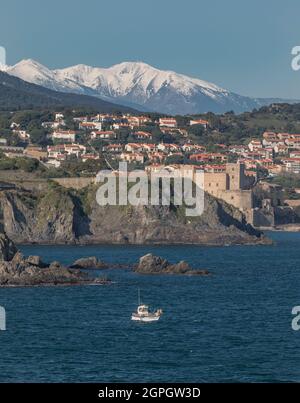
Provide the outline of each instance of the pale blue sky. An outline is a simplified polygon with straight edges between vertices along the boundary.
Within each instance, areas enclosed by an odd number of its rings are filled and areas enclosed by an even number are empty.
[[[0,46],[6,46],[8,63],[13,64],[23,58],[33,58],[50,67],[64,67],[80,63],[106,67],[122,61],[134,60],[143,61],[159,68],[173,70],[213,82],[243,95],[300,98],[300,71],[295,72],[290,68],[292,47],[300,44],[300,0],[126,0],[1,0],[0,9]]]

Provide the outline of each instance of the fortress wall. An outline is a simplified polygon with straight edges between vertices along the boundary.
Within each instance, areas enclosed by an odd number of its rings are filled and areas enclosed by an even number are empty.
[[[52,180],[62,186],[66,188],[81,189],[85,188],[91,184],[95,183],[95,178],[91,177],[83,178],[85,177],[76,177],[74,178],[53,178]]]
[[[221,191],[219,190],[224,191],[228,189],[229,188],[228,181],[228,175],[225,173],[204,173],[204,190],[212,195],[217,197],[217,194]]]
[[[242,211],[246,211],[247,210],[252,209],[253,205],[252,191],[250,190],[229,190],[225,191],[219,191],[215,196],[219,198],[234,206]]]

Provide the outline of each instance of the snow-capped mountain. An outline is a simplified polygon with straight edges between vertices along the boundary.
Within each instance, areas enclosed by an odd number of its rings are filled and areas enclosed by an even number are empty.
[[[80,94],[69,93],[52,90],[48,88],[27,82],[17,77],[7,74],[4,70],[0,72],[0,110],[7,110],[11,111],[23,109],[39,108],[68,107],[85,107],[94,109],[102,113],[112,113],[115,111],[126,113],[136,113],[136,110],[123,105],[112,103],[97,97]]]
[[[6,66],[5,71],[9,74],[15,76],[31,83],[37,84],[58,91],[69,92],[95,96],[113,102],[134,107],[138,109],[170,114],[190,114],[210,111],[220,113],[232,110],[240,112],[252,109],[273,102],[273,100],[262,100],[241,96],[221,88],[214,84],[171,71],[163,71],[141,62],[124,62],[108,68],[93,67],[85,65],[78,65],[62,69],[51,70],[36,61],[30,59],[21,61],[13,66]]]

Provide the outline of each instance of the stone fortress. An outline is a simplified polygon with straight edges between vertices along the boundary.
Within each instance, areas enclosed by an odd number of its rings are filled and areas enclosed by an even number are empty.
[[[217,198],[221,199],[237,208],[244,213],[248,222],[253,223],[253,193],[252,189],[256,182],[256,176],[246,174],[245,165],[241,163],[228,163],[224,166],[217,167],[211,172],[203,171],[203,187],[204,191]],[[157,165],[146,168],[148,174],[154,173],[158,174],[162,168],[168,169],[170,171],[177,172],[183,177],[191,177],[195,182],[195,176],[196,170],[202,170],[200,166],[181,164],[183,165],[171,165],[167,166]]]
[[[275,214],[280,208],[276,206],[276,212],[269,199],[263,200],[261,208],[255,206],[253,188],[257,183],[257,179],[254,173],[250,174],[246,171],[244,163],[229,163],[219,167],[215,165],[213,170],[203,172],[203,187],[204,191],[219,199],[223,200],[237,208],[244,214],[247,221],[256,227],[273,227],[276,223]],[[20,186],[29,190],[37,189],[42,190],[46,185],[47,179],[33,178],[29,175],[26,179],[14,177],[14,173],[11,173],[11,177],[7,178],[7,171],[2,175],[0,173],[0,190],[6,190],[11,187]],[[186,176],[194,179],[196,170],[202,170],[200,166],[184,164],[178,165],[175,164],[166,166],[158,164],[154,164],[149,166],[145,169],[148,175],[152,173],[160,173],[162,168],[166,169],[175,174],[177,172],[181,177]],[[65,178],[53,178],[52,180],[65,188],[82,189],[96,182],[95,177],[67,177]],[[281,212],[281,207],[280,216],[287,212]]]
[[[224,170],[220,170],[220,172],[204,172],[204,181],[203,185],[204,191],[217,198],[221,199],[239,209],[245,215],[248,222],[253,224],[255,219],[255,210],[253,207],[253,193],[252,189],[256,182],[256,176],[247,175],[245,171],[245,165],[241,163],[227,163]],[[153,172],[158,173],[163,167],[171,171],[178,171],[183,176],[194,177],[196,169],[201,168],[194,165],[173,165],[165,166],[159,165],[147,167],[146,171],[149,175]],[[58,178],[54,181],[67,188],[74,188],[79,189],[87,186],[92,183],[95,183],[95,178]]]
[[[204,190],[215,197],[223,200],[241,210],[248,218],[253,207],[253,200],[252,189],[256,181],[256,177],[247,175],[245,173],[245,164],[236,163],[227,163],[224,172],[204,172]]]

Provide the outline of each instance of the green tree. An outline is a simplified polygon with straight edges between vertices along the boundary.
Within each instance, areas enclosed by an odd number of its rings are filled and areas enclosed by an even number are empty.
[[[43,129],[34,129],[29,132],[31,141],[34,144],[41,145],[39,146],[44,146],[50,144],[51,144],[52,141],[47,137],[47,131]]]

